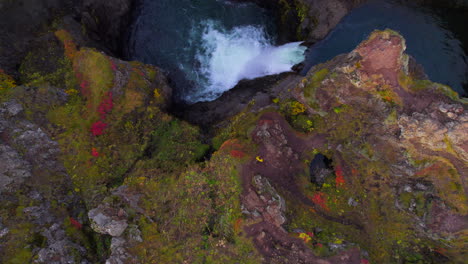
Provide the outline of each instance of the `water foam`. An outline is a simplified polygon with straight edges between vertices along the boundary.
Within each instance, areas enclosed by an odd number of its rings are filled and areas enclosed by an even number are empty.
[[[199,65],[196,71],[197,80],[192,80],[198,83],[197,92],[186,96],[186,100],[190,102],[205,101],[214,100],[224,92],[232,88],[242,79],[253,79],[259,77],[291,71],[293,66],[302,62],[305,58],[304,53],[307,47],[301,46],[301,42],[290,43],[280,46],[274,46],[261,27],[253,26],[243,26],[235,27],[230,30],[225,30],[218,26],[212,21],[205,21],[203,25],[202,40],[202,44],[196,55]]]

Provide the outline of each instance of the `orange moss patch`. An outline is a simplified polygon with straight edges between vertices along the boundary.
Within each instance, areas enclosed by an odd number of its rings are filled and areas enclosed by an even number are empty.
[[[232,139],[225,141],[221,146],[219,150],[230,149],[234,148],[241,149],[242,147],[242,146],[237,139]]]
[[[247,157],[245,145],[240,144],[240,142],[236,139],[232,139],[224,142],[221,146],[219,150],[221,152],[228,152],[231,157],[238,158],[244,158],[246,155]]]
[[[247,155],[243,152],[238,150],[231,150],[230,153],[231,156],[237,158],[242,158],[246,156]]]
[[[336,178],[335,179],[336,186],[337,188],[342,187],[345,185],[345,181],[343,173],[343,171],[340,165],[337,165],[335,169]]]
[[[16,87],[16,84],[13,78],[5,73],[1,68],[0,71],[0,101],[2,101],[2,96],[8,92],[11,88]]]
[[[65,30],[62,29],[55,32],[55,36],[63,43],[65,51],[65,56],[71,60],[73,61],[78,51],[77,48],[76,44],[74,42],[73,38],[70,33]]]
[[[243,224],[243,220],[242,218],[238,218],[237,220],[236,218],[234,225],[234,229],[235,233],[239,233],[241,230],[241,228]]]
[[[124,101],[122,105],[123,109],[122,112],[124,113],[128,113],[139,107],[143,105],[143,103],[144,95],[141,93],[134,90],[128,90],[125,92],[125,96]]]

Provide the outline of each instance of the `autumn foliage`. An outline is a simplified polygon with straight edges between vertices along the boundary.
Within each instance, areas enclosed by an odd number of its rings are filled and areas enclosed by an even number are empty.
[[[82,224],[77,221],[77,220],[72,217],[69,217],[69,218],[71,225],[77,229],[81,229],[82,228]]]
[[[106,129],[108,125],[100,120],[92,124],[90,131],[94,136],[98,136],[103,134],[105,129]]]
[[[327,205],[327,198],[325,193],[321,192],[316,192],[311,198],[312,202],[317,205],[321,207],[323,209],[327,211],[329,211],[330,210]]]

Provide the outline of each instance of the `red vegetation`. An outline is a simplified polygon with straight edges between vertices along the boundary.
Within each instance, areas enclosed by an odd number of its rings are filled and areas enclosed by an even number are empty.
[[[97,109],[97,111],[100,117],[100,120],[94,123],[91,127],[91,131],[94,136],[98,136],[103,134],[108,125],[104,121],[106,118],[107,114],[108,114],[113,110],[112,92],[107,92],[104,96],[102,100]]]
[[[266,125],[270,125],[274,122],[272,120],[264,119],[260,120],[258,122],[259,127],[260,126]]]
[[[82,224],[80,223],[72,217],[69,217],[69,218],[71,225],[77,229],[81,229],[82,228]]]
[[[91,151],[92,156],[96,157],[100,157],[98,156],[100,155],[96,148],[93,147]]]
[[[111,112],[112,108],[113,108],[112,93],[113,92],[108,92],[103,98],[97,110],[100,115],[101,119],[105,119],[106,115]]]
[[[361,264],[369,264],[370,262],[366,259],[361,259]]]
[[[117,67],[115,63],[111,60],[111,62],[110,60],[112,70],[115,71],[117,70]]]
[[[76,75],[75,73],[76,78],[80,84],[80,90],[82,95],[86,97],[89,97],[91,92],[90,91],[90,86],[89,82],[85,79],[84,78],[82,73],[78,72],[75,69]]]
[[[91,132],[94,136],[98,136],[103,134],[105,129],[106,129],[108,125],[105,123],[101,121],[96,121],[98,122],[93,123],[90,130],[91,130]]]
[[[446,256],[447,250],[443,248],[434,248],[434,251],[440,254],[441,255]]]
[[[141,70],[137,69],[135,69],[135,73],[136,73],[141,76],[144,77],[145,75]]]
[[[221,150],[228,148],[238,148],[238,149],[242,148],[242,145],[238,143],[236,139],[226,140],[221,146],[220,149]]]
[[[65,56],[71,60],[73,60],[77,52],[77,47],[73,40],[73,38],[70,33],[69,33],[65,30],[60,30],[55,32],[55,36],[63,43],[65,52]]]
[[[319,206],[323,209],[327,211],[329,211],[330,210],[327,205],[326,202],[327,199],[326,194],[325,194],[321,192],[316,192],[311,199],[313,203]]]
[[[237,150],[231,150],[230,154],[232,157],[239,158],[243,158],[246,154],[244,152]]]
[[[335,168],[335,172],[336,176],[335,180],[336,184],[336,188],[341,187],[345,185],[345,181],[343,173],[343,171],[340,165],[337,165]]]
[[[438,163],[436,163],[417,172],[416,172],[415,176],[424,176],[430,174],[432,172],[436,172],[442,168],[442,166]]]

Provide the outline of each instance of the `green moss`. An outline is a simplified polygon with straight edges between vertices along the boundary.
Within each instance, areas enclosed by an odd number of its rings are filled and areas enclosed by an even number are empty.
[[[313,131],[314,129],[314,122],[306,115],[297,115],[292,121],[292,127],[301,132],[305,133],[309,133]]]
[[[4,254],[3,259],[5,259],[5,263],[14,264],[31,263],[33,257],[31,249],[31,245],[34,239],[33,224],[29,223],[22,220],[18,220],[8,235],[8,240],[6,244],[4,244]]]
[[[174,120],[166,123],[161,123],[151,134],[152,138],[147,150],[151,153],[151,158],[159,168],[160,167],[165,170],[172,170],[194,161],[199,160],[204,156],[209,147],[208,145],[202,144],[198,141],[199,133],[198,128],[192,126],[185,122],[177,120]]]
[[[309,16],[309,9],[308,5],[301,1],[295,0],[294,2],[295,8],[295,12],[297,16],[299,23],[296,30],[296,36],[298,40],[302,40],[306,38],[307,37],[307,33],[304,29],[302,24]],[[314,23],[315,26],[317,24],[316,23],[315,19],[311,19]]]
[[[393,125],[397,124],[398,119],[398,115],[396,110],[394,109],[392,109],[392,110],[385,120],[384,123],[387,125]]]
[[[464,101],[459,96],[457,92],[456,92],[451,88],[449,86],[437,83],[434,83],[428,80],[420,80],[414,79],[410,76],[400,72],[398,81],[399,81],[400,86],[409,91],[418,92],[428,89],[432,89],[437,92],[446,96],[455,101]]]
[[[458,93],[453,90],[453,89],[446,85],[439,84],[435,84],[435,87],[436,91],[440,92],[440,93],[445,95],[455,101],[459,101],[460,99]]]
[[[305,84],[304,91],[304,96],[310,105],[316,103],[315,100],[315,93],[316,89],[320,86],[323,80],[328,76],[329,72],[328,68],[323,68],[319,70],[314,72],[310,77],[307,77],[307,80]]]
[[[212,144],[214,149],[219,149],[224,142],[230,139],[237,138],[244,140],[250,140],[250,136],[249,132],[254,128],[259,117],[259,116],[265,112],[273,110],[269,108],[270,109],[265,109],[259,113],[252,113],[248,111],[248,109],[242,112],[231,118],[227,124],[217,132],[215,137],[212,140]]]
[[[11,76],[7,75],[4,71],[0,69],[0,103],[6,100],[9,96],[11,92],[12,88],[14,88],[16,85],[15,81]]]
[[[141,263],[176,263],[180,262],[199,263],[216,263],[221,260],[226,263],[258,263],[258,257],[251,243],[240,234],[241,229],[237,224],[242,218],[240,202],[238,198],[241,192],[238,169],[241,160],[229,156],[229,152],[222,151],[214,154],[211,160],[205,164],[203,168],[194,165],[178,176],[174,174],[165,176],[157,175],[152,176],[140,168],[143,163],[137,164],[136,173],[127,179],[126,184],[144,194],[141,200],[142,207],[151,221],[146,217],[141,218],[139,222],[145,243],[135,246],[132,250]]]
[[[11,258],[5,261],[6,264],[18,264],[31,263],[32,259],[33,259],[33,255],[31,250],[27,248],[22,248],[24,249],[18,249],[15,253],[14,257]]]
[[[302,24],[307,17],[309,12],[309,10],[308,6],[301,1],[297,1],[297,0],[295,1],[296,11],[296,12],[299,18],[299,20]]]
[[[107,92],[113,85],[114,75],[109,58],[103,54],[90,49],[82,49],[77,54],[73,62],[73,68],[80,84],[83,95],[87,98],[89,104],[95,109],[99,104],[105,92]]]

